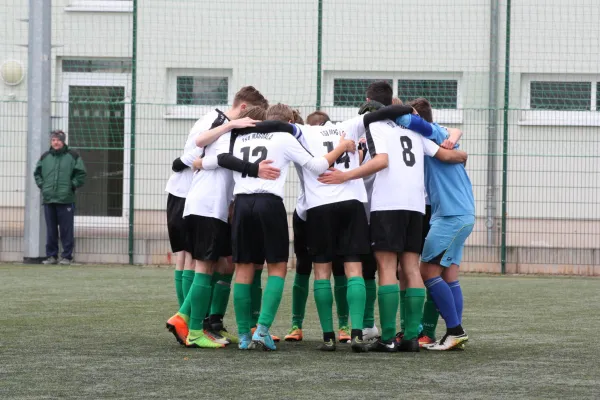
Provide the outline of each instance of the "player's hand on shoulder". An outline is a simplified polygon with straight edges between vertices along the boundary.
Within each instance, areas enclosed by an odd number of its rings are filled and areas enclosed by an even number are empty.
[[[445,139],[440,146],[446,149],[452,150],[455,147],[456,143],[449,139]]]
[[[258,174],[259,178],[267,180],[276,180],[280,175],[280,169],[272,166],[273,160],[264,160],[259,163],[259,169]]]
[[[347,181],[346,174],[343,172],[335,168],[329,168],[327,171],[319,176],[318,181],[325,184],[339,184],[343,183]]]
[[[202,158],[198,157],[193,161],[192,168],[194,171],[201,170],[202,168]]]
[[[338,146],[343,146],[345,150],[346,151],[352,153],[356,152],[356,144],[354,140],[348,139],[345,138],[345,132],[343,132],[340,137],[340,140]]]
[[[239,119],[230,121],[229,126],[233,129],[238,129],[250,127],[254,127],[256,123],[260,121],[247,117]]]

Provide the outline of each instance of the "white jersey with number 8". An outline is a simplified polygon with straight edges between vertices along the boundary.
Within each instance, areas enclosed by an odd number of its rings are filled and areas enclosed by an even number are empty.
[[[417,133],[400,126],[389,120],[369,124],[370,133],[367,133],[367,144],[372,158],[377,154],[388,154],[388,167],[376,173],[371,201],[371,211],[400,210],[415,211],[425,213],[424,157],[424,155],[433,157],[437,153],[439,146],[430,140],[424,138]]]

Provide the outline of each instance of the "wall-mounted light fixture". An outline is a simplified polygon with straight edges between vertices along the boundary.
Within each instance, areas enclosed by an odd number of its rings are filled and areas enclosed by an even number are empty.
[[[5,60],[0,66],[0,77],[5,84],[9,86],[14,86],[19,85],[23,81],[24,77],[24,68],[23,64],[19,61],[15,60]]]

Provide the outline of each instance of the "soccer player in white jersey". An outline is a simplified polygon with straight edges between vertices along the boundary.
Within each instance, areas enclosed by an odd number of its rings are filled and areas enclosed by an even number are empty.
[[[296,256],[296,272],[292,292],[292,327],[285,337],[285,341],[303,341],[303,335],[302,329],[309,290],[309,282],[313,263],[308,251],[307,240],[308,236],[306,218],[307,208],[302,171],[301,167],[295,166],[300,180],[298,201],[292,217],[294,238],[294,252]],[[347,279],[345,274],[343,260],[338,257],[333,261],[334,289],[334,295],[337,311],[339,329],[338,334],[338,340],[343,343],[351,340],[350,331],[348,324]],[[308,115],[306,122],[312,126],[322,126],[330,121],[328,114],[322,111],[316,111]],[[294,124],[304,125],[304,121],[299,118],[299,113],[294,112]]]
[[[235,192],[236,197],[233,216],[232,233],[233,260],[236,265],[236,275],[234,289],[234,305],[240,338],[239,349],[249,349],[258,345],[266,350],[275,350],[276,348],[269,331],[281,300],[289,255],[289,238],[287,216],[283,201],[284,186],[290,161],[302,166],[304,170],[319,174],[323,172],[344,153],[355,149],[355,143],[350,140],[343,140],[329,153],[322,157],[316,158],[291,135],[286,133],[285,127],[282,131],[265,133],[257,123],[257,128],[249,128],[249,133],[239,136],[233,132],[231,138],[230,153],[235,157],[255,162],[269,158],[274,159],[274,166],[281,170],[281,176],[272,182],[246,176],[242,173],[234,172]],[[259,318],[257,330],[250,337],[250,287],[254,274],[254,264],[267,261],[269,276],[263,297],[263,304]],[[266,119],[286,122],[293,120],[293,112],[288,106],[278,104],[269,108]]]
[[[318,178],[324,183],[337,183],[360,178],[376,173],[372,195],[370,228],[371,238],[371,245],[377,261],[379,278],[378,298],[382,331],[381,339],[372,345],[370,351],[418,351],[418,329],[421,319],[425,294],[424,284],[419,272],[419,257],[422,225],[425,208],[424,192],[424,156],[434,156],[442,161],[459,163],[466,161],[466,153],[443,149],[414,132],[400,127],[393,121],[387,120],[370,124],[367,134],[367,144],[372,159],[358,168],[347,172],[335,170]],[[399,303],[399,288],[396,274],[399,260],[408,283],[406,296],[407,302],[407,313],[405,337],[398,346],[395,340],[396,326],[396,319]],[[373,100],[389,106],[392,102],[392,88],[386,81],[373,82],[367,90],[367,101]]]
[[[185,204],[185,200],[192,182],[193,174],[191,167],[195,158],[202,153],[202,148],[197,146],[196,139],[202,133],[223,124],[229,120],[235,119],[249,106],[260,106],[264,108],[268,108],[268,102],[257,89],[251,86],[246,86],[236,93],[234,98],[233,107],[224,113],[217,108],[196,122],[188,136],[184,149],[184,154],[173,162],[174,173],[169,180],[166,191],[169,192],[167,215],[169,234],[173,250],[187,250],[187,261],[185,270],[180,274],[176,271],[175,278],[176,287],[180,308],[179,312],[167,321],[167,328],[175,337],[180,344],[185,344],[188,334],[188,324],[190,313],[190,301],[184,301],[188,296],[192,283],[196,279],[195,268],[190,252],[187,230],[183,220],[183,212]],[[185,257],[178,256],[177,270],[181,271]]]

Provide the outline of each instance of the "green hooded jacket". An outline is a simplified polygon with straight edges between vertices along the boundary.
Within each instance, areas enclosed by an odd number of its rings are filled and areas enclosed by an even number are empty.
[[[37,186],[41,189],[44,204],[56,203],[63,204],[75,203],[75,190],[83,185],[86,175],[86,170],[83,161],[77,152],[70,150],[66,144],[59,151],[52,148],[42,155],[36,166],[34,175]]]

